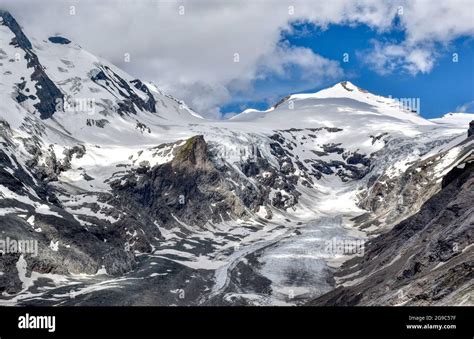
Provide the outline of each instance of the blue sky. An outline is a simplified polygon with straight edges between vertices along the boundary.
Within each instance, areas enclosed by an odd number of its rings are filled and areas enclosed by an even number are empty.
[[[306,81],[303,88],[298,76],[292,76],[292,72],[298,72],[297,66],[284,69],[287,73],[284,78],[271,76],[255,81],[253,98],[261,96],[258,100],[246,100],[245,94],[236,93],[231,101],[220,109],[223,113],[238,112],[248,108],[266,109],[280,98],[292,93],[311,92],[327,87],[340,80],[349,80],[355,84],[376,94],[398,98],[420,98],[421,106],[421,115],[427,118],[439,117],[449,112],[453,112],[465,105],[466,112],[474,112],[474,39],[469,37],[462,37],[454,40],[447,44],[436,44],[432,46],[437,57],[431,70],[424,73],[420,72],[413,74],[400,67],[389,73],[381,74],[368,64],[366,59],[370,58],[374,40],[399,44],[405,39],[404,31],[396,28],[388,32],[378,32],[365,25],[358,25],[353,27],[340,25],[331,25],[326,29],[322,29],[310,23],[293,24],[290,31],[281,35],[281,41],[287,41],[291,46],[308,48],[325,58],[337,61],[345,73],[336,80],[332,79],[317,86],[312,86],[310,81]],[[344,53],[348,53],[349,61],[343,62]],[[458,54],[457,62],[453,62],[453,52]],[[293,86],[296,91],[284,92]]]

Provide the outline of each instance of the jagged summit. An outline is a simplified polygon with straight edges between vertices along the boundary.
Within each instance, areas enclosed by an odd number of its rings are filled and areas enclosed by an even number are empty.
[[[345,80],[347,81],[342,81],[336,84],[335,86],[341,86],[348,91],[352,91],[358,89],[356,90],[366,91],[361,89],[349,81]]]
[[[69,135],[73,134],[81,140],[97,139],[98,134],[92,131],[96,128],[110,130],[106,133],[99,133],[107,140],[111,135],[119,135],[128,140],[131,134],[147,131],[151,134],[155,130],[148,125],[168,123],[202,121],[202,117],[190,109],[185,103],[159,91],[153,86],[133,77],[106,61],[91,54],[62,36],[51,36],[48,40],[38,39],[33,45],[12,15],[6,11],[1,11],[0,34],[2,54],[0,58],[5,60],[0,64],[0,71],[3,75],[0,81],[3,90],[13,98],[4,101],[4,105],[10,106],[11,111],[19,104],[21,113],[40,117],[48,125]]]

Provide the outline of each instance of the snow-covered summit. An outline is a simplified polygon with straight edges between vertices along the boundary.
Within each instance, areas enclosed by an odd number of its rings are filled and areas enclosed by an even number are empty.
[[[431,121],[432,121],[439,124],[445,124],[458,126],[466,129],[470,122],[474,120],[474,113],[462,113],[450,112],[439,118],[431,119]]]
[[[0,40],[4,42],[1,46],[0,55],[0,88],[5,96],[2,100],[2,110],[0,117],[8,121],[12,118],[5,116],[6,112],[19,111],[19,115],[37,120],[48,129],[54,129],[54,134],[60,132],[87,143],[109,143],[109,136],[115,136],[120,140],[157,138],[164,125],[195,123],[203,120],[202,116],[193,111],[182,101],[160,91],[154,86],[133,77],[107,61],[93,55],[63,36],[30,38],[26,36],[10,13],[1,11]],[[19,116],[18,124],[23,119]]]
[[[385,124],[389,121],[402,123],[410,125],[431,125],[431,122],[419,116],[416,112],[420,107],[418,98],[397,98],[385,97],[373,94],[347,81],[343,81],[332,86],[314,93],[302,93],[289,95],[267,110],[263,111],[248,109],[232,118],[233,121],[277,122],[275,121],[287,122],[290,117],[306,123],[318,121],[330,124],[336,124],[342,121],[346,122],[350,120],[359,125],[364,122]]]

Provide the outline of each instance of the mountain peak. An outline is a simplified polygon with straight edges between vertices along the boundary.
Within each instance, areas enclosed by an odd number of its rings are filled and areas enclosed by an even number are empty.
[[[365,90],[360,88],[352,83],[348,81],[343,81],[338,83],[331,87],[325,88],[317,92],[311,93],[298,93],[287,96],[283,98],[272,107],[274,109],[276,108],[285,102],[295,99],[305,99],[309,98],[316,97],[321,93],[328,91],[338,93],[340,94],[342,88],[346,92],[350,92],[359,91],[363,93],[370,93]]]
[[[361,88],[346,80],[338,83],[334,86],[332,87],[341,87],[347,91],[351,92],[355,90],[359,91],[363,93],[370,93],[366,90]]]
[[[252,120],[259,119],[260,122],[266,115],[268,120],[278,120],[277,113],[281,114],[281,122],[288,118],[288,114],[293,114],[295,108],[299,110],[298,116],[302,121],[306,118],[309,120],[314,119],[317,113],[320,118],[324,116],[325,121],[329,121],[341,123],[347,120],[347,114],[354,114],[354,116],[379,116],[380,121],[388,119],[396,119],[402,121],[408,121],[415,124],[428,125],[433,123],[414,113],[413,109],[409,109],[404,106],[403,102],[395,98],[381,96],[370,92],[355,85],[349,81],[342,81],[330,87],[325,88],[313,93],[303,93],[293,94],[285,97],[269,109],[265,111],[261,111],[249,109],[240,114],[233,117],[232,120]],[[420,107],[416,102],[413,107]],[[412,105],[411,101],[407,106]]]
[[[355,85],[348,81],[341,81],[343,82],[339,82],[337,85],[341,86],[345,89],[349,91],[351,91],[357,88]]]
[[[349,81],[345,80],[337,83],[330,87],[324,88],[316,92],[310,93],[298,93],[285,97],[282,101],[295,99],[295,100],[316,98],[331,97],[356,97],[370,95],[374,95],[370,93],[370,92],[355,85]]]

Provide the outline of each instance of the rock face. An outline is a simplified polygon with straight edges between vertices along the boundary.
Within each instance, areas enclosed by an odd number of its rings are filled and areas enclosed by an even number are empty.
[[[442,184],[442,189],[425,203],[417,213],[397,225],[391,230],[379,236],[367,243],[364,257],[347,262],[338,276],[339,287],[331,292],[311,302],[310,305],[447,305],[472,304],[473,284],[474,252],[467,250],[472,244],[474,224],[474,165],[472,157],[447,174]]]
[[[474,120],[470,122],[469,127],[468,133],[468,137],[470,137],[474,135]]]
[[[37,242],[37,255],[25,254],[25,273],[28,277],[33,270],[39,273],[67,274],[72,273],[83,273],[94,274],[103,266],[112,275],[122,274],[132,269],[135,260],[132,254],[124,249],[123,244],[125,240],[121,240],[105,229],[92,232],[84,232],[84,227],[70,214],[63,210],[47,185],[36,185],[29,174],[21,167],[17,168],[13,175],[6,170],[8,164],[13,165],[10,158],[0,149],[0,159],[5,167],[0,167],[0,184],[16,194],[23,197],[24,203],[3,197],[0,201],[0,209],[16,209],[22,211],[23,217],[12,214],[1,216],[1,241],[8,239],[15,240],[26,239]],[[21,292],[22,288],[18,267],[20,253],[9,253],[1,256],[0,261],[0,292],[13,293]],[[48,215],[36,213],[35,206],[49,211]],[[57,249],[50,246],[57,243],[62,245]],[[108,243],[103,239],[111,239]]]
[[[397,175],[393,175],[390,171],[381,174],[372,172],[368,177],[366,183],[368,189],[359,194],[359,206],[370,213],[354,219],[359,223],[361,230],[373,226],[377,226],[377,232],[388,229],[415,213],[419,210],[424,202],[441,188],[441,177],[434,181],[434,177],[439,177],[439,162],[453,157],[453,162],[459,161],[472,153],[472,145],[468,145],[467,139],[456,146],[459,151],[449,149],[424,158],[418,161],[406,162],[406,168]],[[373,155],[381,161],[389,161],[394,154],[412,149],[413,145],[402,143],[398,140],[389,140],[385,148]],[[423,148],[417,148],[421,153],[429,155],[429,150],[440,145],[437,141],[433,141]]]
[[[7,26],[15,35],[18,46],[24,49],[32,49],[32,47],[31,43],[21,29],[21,28],[17,22],[9,12],[0,9],[0,16],[3,20],[3,25]]]
[[[110,202],[115,205],[132,209],[140,209],[156,220],[163,226],[180,221],[194,227],[204,226],[209,221],[217,222],[229,219],[231,215],[242,216],[245,211],[243,206],[240,202],[231,192],[222,175],[214,166],[209,157],[207,145],[202,135],[198,135],[187,140],[177,151],[172,161],[149,169],[145,166],[126,177],[124,182],[120,180],[112,183],[111,187],[119,198]]]
[[[15,37],[11,44],[16,45],[23,50],[25,54],[25,58],[28,62],[28,68],[32,68],[31,81],[35,82],[36,97],[32,97],[26,93],[19,92],[17,98],[18,102],[22,102],[28,98],[33,99],[39,99],[39,102],[33,105],[39,111],[42,119],[50,118],[56,111],[57,102],[63,100],[64,96],[54,83],[45,72],[43,67],[39,61],[37,55],[33,52],[32,45],[28,38],[25,35],[16,21],[9,12],[4,11],[0,11],[0,16],[3,20],[3,25],[7,26],[14,33]]]
[[[118,108],[117,112],[122,115],[133,114],[137,114],[136,108],[155,113],[157,109],[155,108],[156,102],[149,90],[140,80],[133,80],[129,82],[136,88],[144,92],[147,96],[146,100],[141,97],[134,92],[131,87],[130,84],[117,74],[108,66],[101,65],[98,69],[94,70],[91,75],[91,80],[108,91],[110,88],[114,88],[124,99],[118,103],[119,108]]]

